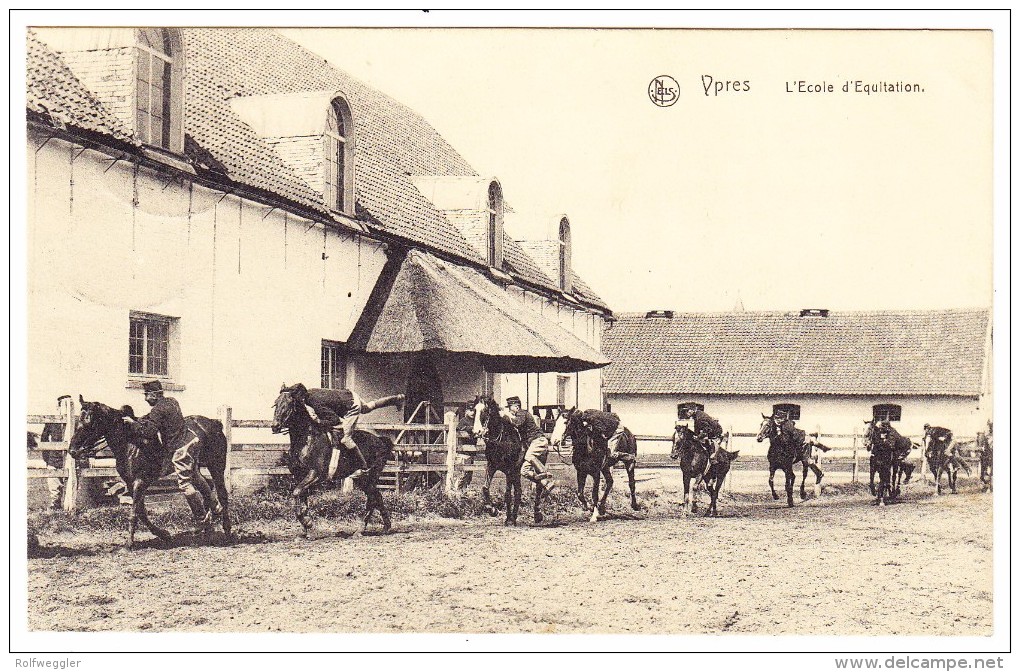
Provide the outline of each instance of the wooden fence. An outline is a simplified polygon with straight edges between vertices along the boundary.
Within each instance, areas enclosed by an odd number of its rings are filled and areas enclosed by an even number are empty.
[[[468,475],[485,470],[483,449],[465,444],[457,434],[457,416],[452,411],[445,414],[443,423],[359,423],[359,427],[389,437],[394,443],[395,457],[384,469],[381,487],[399,492],[415,486],[423,480],[428,483],[442,479],[447,493],[455,496]],[[64,429],[62,442],[41,442],[29,453],[62,452],[63,468],[28,468],[28,478],[66,478],[62,504],[65,510],[78,510],[88,505],[84,479],[116,477],[117,473],[113,467],[90,460],[88,464],[77,464],[67,452],[68,441],[75,428],[75,405],[72,399],[64,398],[58,415],[28,415],[28,425],[60,424]],[[227,487],[233,489],[235,480],[247,476],[290,476],[287,460],[290,445],[278,439],[266,441],[234,441],[234,429],[269,430],[272,421],[235,419],[230,406],[221,406],[218,413],[228,442],[227,467]],[[826,471],[852,471],[852,482],[859,482],[861,470],[868,470],[868,454],[863,448],[862,434],[831,434],[818,431],[813,437],[834,450],[819,455],[820,466]],[[638,468],[679,468],[678,462],[669,459],[672,436],[638,435]],[[745,453],[731,466],[733,471],[767,470],[768,465],[765,455],[749,455]],[[732,427],[728,434],[731,450],[738,439],[755,439],[756,433],[733,432]],[[551,452],[551,461],[556,463],[569,461],[569,450]],[[919,466],[926,482],[931,478],[925,467],[923,451],[919,451]],[[957,442],[964,444],[974,439],[968,437]]]

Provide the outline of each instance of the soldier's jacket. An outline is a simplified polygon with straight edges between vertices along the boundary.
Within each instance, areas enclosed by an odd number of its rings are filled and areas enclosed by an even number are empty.
[[[712,438],[721,438],[723,434],[723,430],[720,423],[714,418],[704,411],[698,410],[693,417],[695,434],[702,434]]]
[[[511,424],[518,429],[525,446],[528,446],[536,439],[544,436],[531,413],[522,408],[515,413],[511,411]]]
[[[346,389],[328,389],[315,388],[309,389],[304,403],[312,408],[320,422],[332,426],[339,424],[342,418],[348,414],[357,404],[353,393]]]
[[[589,409],[582,412],[581,417],[582,421],[586,423],[602,436],[608,439],[616,432],[620,425],[620,418],[614,413],[602,411],[594,409]]]
[[[145,432],[158,431],[162,440],[165,449],[173,451],[185,443],[187,438],[187,431],[182,411],[176,399],[169,397],[162,397],[156,403],[148,414],[138,419],[140,426],[140,431]]]

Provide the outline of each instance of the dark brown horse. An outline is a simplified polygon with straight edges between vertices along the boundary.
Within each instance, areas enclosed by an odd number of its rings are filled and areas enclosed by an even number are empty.
[[[983,491],[992,491],[993,459],[993,443],[991,431],[987,433],[983,432],[977,432],[976,442],[976,446],[980,453],[980,479],[983,484]]]
[[[958,494],[957,483],[959,467],[956,459],[957,447],[952,441],[952,433],[940,428],[933,428],[940,431],[926,431],[926,439],[925,458],[936,484],[936,495],[942,495],[942,489],[941,482],[943,473],[947,478],[947,482],[952,494]],[[969,476],[969,470],[964,462],[964,467]]]
[[[914,466],[906,461],[913,446],[911,441],[897,432],[886,423],[871,420],[865,422],[865,430],[863,440],[864,447],[871,453],[872,480],[877,473],[880,482],[877,488],[872,487],[872,493],[876,496],[875,505],[884,506],[900,495],[903,475],[908,482]]]
[[[793,507],[793,487],[795,480],[794,464],[802,462],[803,470],[800,491],[800,499],[806,499],[806,481],[809,468],[815,474],[817,485],[821,482],[824,474],[818,466],[815,450],[829,451],[829,448],[813,440],[809,440],[805,431],[797,428],[792,420],[762,414],[763,420],[756,440],[761,443],[767,438],[770,444],[767,456],[769,463],[769,485],[774,499],[778,500],[779,496],[774,487],[774,475],[777,470],[782,470],[785,475],[785,486],[788,507]]]
[[[710,503],[705,515],[718,515],[717,508],[718,496],[725,478],[730,468],[731,462],[737,458],[739,451],[730,451],[720,448],[714,462],[709,461],[711,456],[708,447],[699,442],[690,428],[683,425],[677,425],[674,432],[671,459],[679,460],[684,482],[684,501],[682,510],[684,514],[697,512],[697,489],[702,482],[710,496]],[[694,480],[693,491],[691,484]]]
[[[315,486],[333,480],[343,480],[360,466],[347,450],[341,449],[335,473],[331,480],[329,472],[333,449],[327,433],[331,430],[312,420],[304,404],[294,394],[300,389],[298,385],[288,387],[284,384],[274,404],[274,416],[271,428],[273,433],[288,432],[290,440],[289,467],[296,483],[292,495],[294,499],[296,516],[302,527],[301,536],[306,538],[312,526],[308,513],[308,491]],[[368,464],[368,470],[353,481],[366,495],[366,508],[358,534],[364,533],[373,512],[378,510],[383,520],[383,534],[391,529],[391,518],[378,487],[379,478],[386,464],[393,456],[393,443],[387,438],[365,431],[356,429],[351,436]],[[366,412],[382,406],[402,401],[402,395],[372,402],[362,402],[362,409]]]
[[[525,452],[519,432],[512,424],[500,415],[500,406],[491,396],[479,396],[472,402],[470,411],[473,415],[472,434],[485,441],[486,469],[486,478],[482,487],[483,509],[494,517],[498,515],[499,509],[493,505],[490,494],[490,487],[496,473],[501,471],[505,476],[506,485],[503,505],[506,507],[505,525],[516,525],[522,496],[521,471]],[[537,487],[534,517],[536,522],[541,522],[542,516],[538,504],[541,485]]]
[[[606,516],[606,502],[614,482],[611,469],[617,462],[622,463],[627,472],[632,510],[639,510],[635,490],[635,469],[637,448],[635,436],[625,427],[619,428],[622,434],[617,448],[621,456],[611,458],[607,438],[584,423],[581,410],[574,408],[561,412],[557,418],[550,439],[553,446],[560,446],[566,437],[572,440],[572,462],[576,470],[577,486],[577,498],[583,508],[589,508],[584,492],[588,477],[593,479],[590,522],[597,522],[600,515]],[[605,481],[604,493],[599,497],[600,475]]]
[[[133,548],[138,519],[142,521],[163,542],[171,539],[169,532],[153,524],[148,516],[144,501],[147,488],[172,470],[169,453],[154,434],[147,433],[144,427],[125,424],[124,417],[134,417],[131,407],[116,409],[97,402],[87,402],[79,395],[82,408],[77,428],[69,443],[68,451],[76,461],[93,457],[103,439],[115,456],[117,472],[129,487],[133,502],[129,523],[128,548]],[[207,509],[221,516],[223,532],[229,536],[231,532],[225,476],[227,446],[222,423],[202,416],[192,415],[185,418],[186,428],[200,440],[196,451],[199,465],[209,469],[215,487],[206,503]],[[195,478],[205,478],[199,472]]]

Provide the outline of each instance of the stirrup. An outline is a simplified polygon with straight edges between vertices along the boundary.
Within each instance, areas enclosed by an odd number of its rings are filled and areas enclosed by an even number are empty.
[[[369,470],[366,468],[358,468],[347,477],[353,479],[359,478],[367,474]]]

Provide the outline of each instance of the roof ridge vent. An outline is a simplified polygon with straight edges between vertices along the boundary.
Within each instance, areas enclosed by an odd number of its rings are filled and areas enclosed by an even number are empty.
[[[661,318],[672,319],[674,316],[674,311],[670,310],[654,310],[648,311],[645,315],[645,319],[654,318]]]
[[[829,309],[815,308],[805,308],[800,311],[800,317],[828,317],[829,313]]]

